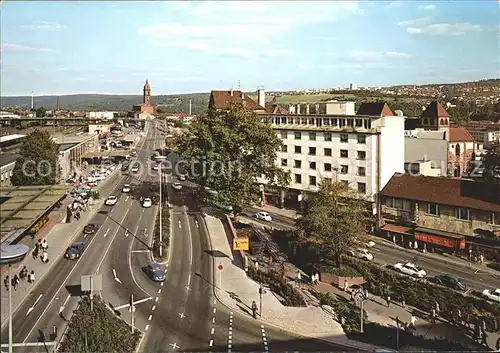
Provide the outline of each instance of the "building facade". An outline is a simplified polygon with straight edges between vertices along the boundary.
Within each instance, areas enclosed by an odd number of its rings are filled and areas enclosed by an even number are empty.
[[[100,148],[98,137],[99,135],[96,134],[92,135],[68,136],[55,140],[55,142],[58,145],[59,151],[58,161],[59,165],[60,179],[65,180],[73,175],[72,173],[76,172],[77,168],[81,166],[82,159],[87,152],[98,152]]]
[[[155,107],[154,106],[151,102],[151,87],[147,79],[143,88],[143,97],[142,104],[133,106],[133,113],[136,114],[145,114],[152,115],[154,112]]]
[[[419,128],[412,130],[405,130],[405,171],[418,169],[422,175],[433,176],[448,176],[448,144],[445,131],[430,131]],[[428,161],[430,164],[430,168],[427,168]],[[422,163],[426,164],[421,168]]]
[[[492,143],[496,141],[500,141],[500,130],[496,129],[480,128],[467,128],[470,134],[474,139],[477,143],[482,144],[485,149],[489,148],[489,147]]]

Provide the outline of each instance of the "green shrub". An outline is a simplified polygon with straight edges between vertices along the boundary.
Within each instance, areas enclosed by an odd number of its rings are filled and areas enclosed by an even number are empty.
[[[322,266],[321,268],[321,272],[325,272],[334,275],[342,277],[360,277],[362,276],[357,270],[350,266],[345,265],[341,268],[339,268],[331,266]]]
[[[154,258],[161,262],[167,259],[168,253],[168,249],[170,241],[170,214],[167,210],[167,212],[162,212],[162,242],[163,247],[161,257],[159,252],[160,246],[160,217],[158,213],[155,222],[153,245],[153,254]]]

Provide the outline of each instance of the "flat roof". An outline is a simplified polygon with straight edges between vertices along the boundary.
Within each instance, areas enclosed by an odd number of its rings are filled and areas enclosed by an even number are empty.
[[[33,222],[45,213],[47,209],[60,199],[74,187],[67,185],[37,185],[35,186],[2,187],[0,190],[0,231],[3,242],[5,237],[11,235],[13,231],[21,229],[25,230],[31,226]]]
[[[59,152],[63,152],[72,148],[77,145],[79,144],[77,143],[60,143],[62,144],[58,144]]]
[[[12,163],[16,161],[19,155],[18,151],[13,151],[9,152],[0,152],[0,167],[3,167]]]
[[[128,155],[130,155],[131,150],[116,150],[114,151],[106,151],[92,152],[88,152],[83,155],[83,159],[84,158],[107,157],[105,156],[112,157],[116,156],[119,157],[124,157]]]
[[[55,139],[54,142],[59,145],[61,144],[76,143],[81,143],[90,139],[94,138],[98,135],[80,134],[82,135],[68,135],[54,134],[50,136],[52,137],[50,138]]]
[[[13,134],[11,135],[1,136],[0,139],[0,143],[6,142],[9,141],[26,137],[26,135],[18,134]]]

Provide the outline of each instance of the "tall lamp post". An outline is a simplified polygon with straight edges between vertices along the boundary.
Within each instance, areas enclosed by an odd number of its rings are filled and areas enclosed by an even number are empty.
[[[9,281],[13,280],[12,279],[12,265],[19,262],[23,260],[25,256],[31,249],[27,246],[22,244],[10,245],[2,244],[0,248],[0,265],[8,264],[8,273]],[[8,327],[8,352],[11,353],[13,352],[13,336],[12,332],[13,328],[12,317],[12,289],[9,282],[8,299],[9,312]]]

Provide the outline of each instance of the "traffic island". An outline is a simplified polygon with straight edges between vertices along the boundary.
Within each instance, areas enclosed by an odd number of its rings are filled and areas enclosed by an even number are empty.
[[[70,353],[77,352],[134,352],[141,339],[141,332],[137,330],[132,331],[131,327],[112,312],[98,296],[94,296],[91,310],[91,300],[87,297],[80,300],[78,307],[73,313],[71,320],[67,328],[62,341],[57,351]]]
[[[155,222],[153,244],[153,258],[155,262],[160,263],[165,263],[168,259],[168,251],[170,242],[171,226],[170,217],[170,213],[168,210],[159,215],[159,210]],[[161,220],[161,232],[160,229],[160,218]],[[160,243],[161,245],[161,255],[160,252]]]

